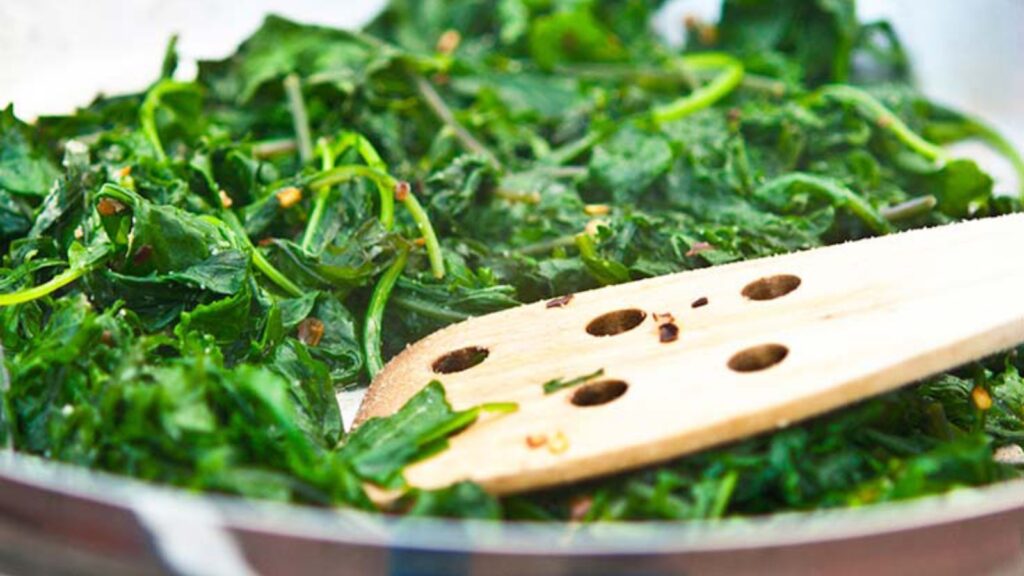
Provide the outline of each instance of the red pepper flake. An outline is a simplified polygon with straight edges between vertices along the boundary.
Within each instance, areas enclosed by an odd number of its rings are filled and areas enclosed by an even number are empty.
[[[532,449],[535,449],[540,447],[547,443],[547,436],[543,434],[532,434],[527,436],[525,441],[527,446]]]
[[[688,257],[692,257],[698,255],[703,252],[709,250],[713,249],[713,246],[707,242],[697,242],[684,254]]]
[[[132,172],[132,165],[121,167],[117,172],[118,177],[123,178],[130,176]]]
[[[104,330],[101,334],[100,339],[101,343],[107,346],[112,346],[115,341],[112,332],[109,330]]]
[[[275,195],[282,209],[286,209],[290,208],[298,203],[302,200],[302,191],[296,187],[286,187],[276,192]]]
[[[141,246],[135,253],[132,258],[132,260],[135,265],[139,265],[143,264],[149,260],[153,252],[153,249],[151,245],[146,244]]]
[[[709,299],[706,297],[700,297],[692,302],[691,305],[692,308],[699,308],[705,306],[709,303]]]
[[[671,312],[666,312],[662,313],[654,313],[653,316],[654,321],[657,323],[670,322],[668,323],[674,322],[674,317]]]
[[[546,302],[545,307],[549,309],[554,308],[561,308],[566,306],[570,303],[574,296],[573,294],[567,294],[562,296],[552,299]]]
[[[405,200],[410,193],[411,189],[410,184],[406,181],[397,181],[394,187],[394,195],[396,200],[401,202]]]
[[[269,246],[274,243],[274,238],[270,237],[266,237],[261,239],[257,242],[258,246],[263,247]]]
[[[309,346],[317,346],[323,337],[325,329],[323,322],[318,319],[313,317],[309,317],[299,323],[297,330],[299,340]]]
[[[422,247],[426,245],[426,239],[422,237],[418,237],[412,241],[413,244],[418,247]]]
[[[115,199],[107,197],[102,197],[97,204],[97,210],[101,216],[107,217],[116,215],[126,210],[127,206],[123,203]]]
[[[583,521],[592,508],[594,501],[592,496],[586,495],[572,499],[570,502],[570,519],[574,521]]]
[[[659,342],[666,343],[672,342],[678,339],[679,329],[677,325],[671,322],[659,325]]]
[[[447,29],[439,38],[436,47],[437,52],[445,55],[449,55],[455,52],[461,42],[462,37],[458,31],[451,29]]]
[[[220,202],[223,208],[230,208],[233,204],[233,199],[229,196],[225,190],[221,189],[218,193]]]

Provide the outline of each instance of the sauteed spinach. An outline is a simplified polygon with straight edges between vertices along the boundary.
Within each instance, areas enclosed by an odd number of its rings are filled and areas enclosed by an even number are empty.
[[[0,114],[0,329],[4,365],[0,435],[8,449],[186,488],[285,501],[374,509],[363,483],[403,491],[402,466],[444,448],[445,439],[494,405],[458,412],[445,402],[443,383],[429,383],[399,414],[345,434],[333,394],[339,389],[363,386],[403,346],[447,324],[516,305],[609,284],[1020,209],[1019,191],[1002,189],[974,161],[949,154],[942,145],[969,138],[985,141],[1024,174],[1024,160],[986,123],[933,102],[913,88],[910,63],[889,24],[857,22],[853,0],[725,0],[718,24],[686,19],[686,47],[667,46],[650,28],[660,0],[395,0],[361,33],[328,29],[270,17],[229,59],[201,62],[195,80],[174,79],[178,56],[172,39],[158,79],[143,93],[101,98],[75,113],[24,123],[9,107]],[[688,519],[855,505],[906,498],[1019,476],[1024,458],[1024,381],[1014,352],[786,429],[628,474],[544,493],[497,500],[469,482],[436,492],[409,491],[391,508],[408,514],[555,520]]]

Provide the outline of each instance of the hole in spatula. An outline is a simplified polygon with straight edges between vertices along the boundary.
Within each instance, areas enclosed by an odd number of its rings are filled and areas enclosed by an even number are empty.
[[[801,279],[796,275],[779,275],[762,278],[752,282],[743,288],[742,295],[747,298],[752,300],[759,301],[771,300],[784,296],[797,289],[801,283]]]
[[[788,348],[779,344],[764,344],[745,349],[737,353],[731,357],[728,363],[729,368],[738,372],[753,372],[763,370],[782,362],[788,354]]]
[[[624,394],[628,388],[628,384],[620,380],[604,380],[584,385],[576,390],[571,397],[572,404],[583,407],[602,405],[610,402],[618,398]]]
[[[647,314],[640,309],[623,309],[604,314],[592,320],[586,327],[586,331],[593,336],[611,336],[626,332],[635,328],[643,322]]]
[[[450,352],[440,357],[433,362],[432,368],[435,373],[444,374],[448,374],[455,373],[467,370],[482,363],[489,356],[489,351],[485,348],[475,346],[471,346]]]

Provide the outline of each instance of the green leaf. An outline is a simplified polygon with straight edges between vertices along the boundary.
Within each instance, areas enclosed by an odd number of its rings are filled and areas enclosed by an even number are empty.
[[[21,122],[14,116],[13,105],[9,106],[0,112],[0,192],[6,192],[13,195],[19,195],[41,197],[47,194],[59,175],[57,168],[46,154],[43,148],[34,141],[28,126]]]
[[[366,82],[370,76],[388,66],[398,54],[396,50],[359,33],[298,24],[277,16],[268,16],[258,31],[241,45],[237,54],[225,60],[201,62],[199,66],[199,80],[211,88],[219,98],[241,104],[250,100],[263,85],[281,80],[286,75],[293,72],[305,78],[322,73],[324,82],[328,82],[345,92],[351,92]]]
[[[104,202],[116,202],[110,213],[101,217],[102,225],[120,255],[120,272],[128,275],[143,276],[154,273],[170,275],[173,279],[195,283],[200,288],[228,294],[238,290],[248,271],[248,259],[243,254],[230,230],[218,221],[194,215],[172,206],[153,204],[130,190],[108,183],[96,195],[97,206]]]
[[[666,140],[657,134],[644,132],[637,129],[626,129],[618,132],[609,142],[596,148],[590,162],[590,170],[597,182],[604,188],[610,191],[616,202],[636,202],[639,195],[649,192],[653,183],[667,171],[673,159],[673,152]]]
[[[477,419],[478,409],[454,411],[446,400],[443,386],[437,381],[433,381],[411,398],[395,415],[384,418],[373,418],[365,422],[347,438],[341,454],[349,461],[360,476],[384,488],[398,488],[405,484],[400,471],[407,465],[435,453],[444,445],[447,437],[473,423]]]
[[[560,11],[538,18],[533,22],[529,36],[529,47],[532,58],[541,68],[550,69],[560,64],[575,62],[608,62],[623,59],[624,53],[620,40],[595,17],[584,3],[580,7],[573,10]]]
[[[973,160],[958,159],[947,162],[940,170],[923,178],[924,189],[935,196],[939,202],[938,207],[944,213],[952,217],[963,218],[973,213],[974,209],[984,207],[992,196],[993,190],[993,178],[981,170]]]
[[[420,516],[496,520],[501,518],[501,504],[478,485],[471,482],[459,482],[445,488],[431,491],[419,490],[414,490],[405,499],[407,504],[406,513],[410,516]]]

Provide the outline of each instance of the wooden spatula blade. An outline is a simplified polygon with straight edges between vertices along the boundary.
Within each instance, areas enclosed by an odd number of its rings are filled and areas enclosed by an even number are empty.
[[[418,342],[396,357],[372,383],[356,422],[393,413],[430,380],[441,379],[456,410],[486,402],[518,402],[521,409],[512,415],[486,416],[452,440],[448,449],[405,470],[410,485],[432,489],[468,478],[497,494],[532,490],[642,466],[779,427],[881,393],[1024,342],[1024,266],[1016,266],[1007,253],[1024,242],[1024,216],[1016,215],[964,223],[650,279],[581,293],[551,302],[540,302],[455,324]],[[586,381],[546,394],[545,382]]]

